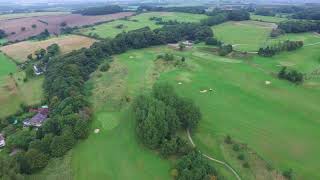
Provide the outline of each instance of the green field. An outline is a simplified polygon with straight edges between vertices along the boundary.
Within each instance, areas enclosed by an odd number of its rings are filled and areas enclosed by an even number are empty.
[[[172,20],[176,20],[180,22],[198,22],[202,19],[206,18],[206,16],[204,15],[200,15],[184,13],[172,12],[153,12],[149,13],[146,13],[140,14],[136,16],[130,17],[129,20],[118,20],[88,28],[82,29],[81,28],[80,33],[87,35],[92,34],[97,34],[99,37],[104,38],[111,38],[124,31],[128,31],[137,29],[142,28],[148,26],[153,29],[160,27],[160,25],[156,25],[155,22],[150,20],[151,17],[161,17],[166,21]],[[124,27],[120,29],[116,28],[117,25],[124,25]]]
[[[21,103],[28,105],[32,105],[40,103],[43,97],[42,83],[44,78],[42,77],[36,77],[32,79],[30,79],[26,82],[22,82],[25,76],[25,72],[17,72],[10,76],[4,76],[0,82],[0,104],[5,104],[5,106],[2,106],[1,109],[0,114],[0,118],[16,113],[20,108]]]
[[[213,30],[216,37],[220,40],[226,43],[232,44],[236,50],[245,51],[256,51],[260,48],[259,47],[263,46],[269,37],[269,35],[271,31],[275,26],[275,24],[271,23],[260,22],[254,21],[242,21],[238,22],[228,22],[215,26],[212,27]]]
[[[251,20],[260,21],[273,23],[277,23],[287,20],[287,18],[274,16],[264,16],[252,14],[250,16]]]
[[[11,73],[14,73],[16,70],[16,64],[7,57],[4,54],[0,53],[0,85],[3,80],[3,78]]]

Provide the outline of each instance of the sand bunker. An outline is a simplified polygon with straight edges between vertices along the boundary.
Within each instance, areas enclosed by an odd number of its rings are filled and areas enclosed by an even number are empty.
[[[269,81],[265,81],[266,86],[267,85],[270,85],[272,83]]]
[[[95,129],[94,132],[96,134],[98,134],[100,131],[100,129]]]

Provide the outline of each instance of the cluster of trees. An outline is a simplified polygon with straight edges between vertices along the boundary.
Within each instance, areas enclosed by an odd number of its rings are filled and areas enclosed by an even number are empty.
[[[188,145],[184,140],[177,136],[177,131],[183,129],[195,129],[201,118],[201,114],[199,108],[189,99],[179,97],[174,91],[173,87],[164,83],[154,85],[151,95],[140,95],[134,102],[133,108],[137,122],[136,129],[137,134],[141,142],[148,147],[152,149],[157,149],[165,156],[171,155],[184,154],[188,153],[191,148]]]
[[[33,54],[30,54],[26,57],[30,60],[41,60],[41,62],[46,63],[50,60],[49,59],[59,54],[60,52],[60,48],[58,44],[55,43],[49,46],[45,49],[42,48],[36,51],[35,51],[34,55],[35,53],[35,58],[33,58]]]
[[[299,33],[313,31],[320,31],[320,22],[316,21],[298,20],[290,20],[288,21],[280,22],[278,26],[278,28],[282,30],[287,33]]]
[[[284,34],[285,33],[282,29],[276,28],[277,29],[272,29],[271,34],[270,32],[270,37],[275,38],[279,36]]]
[[[207,7],[203,6],[193,6],[187,7],[189,6],[181,7],[165,7],[155,6],[143,5],[138,8],[138,11],[142,12],[143,11],[152,11],[169,12],[182,12],[186,13],[201,14],[205,14],[206,12]]]
[[[271,57],[280,52],[285,51],[291,51],[296,50],[302,47],[303,47],[303,41],[292,41],[286,40],[288,41],[280,42],[277,44],[270,46],[268,46],[264,48],[260,48],[258,52],[259,55],[262,56],[267,57]]]
[[[176,165],[174,170],[172,174],[177,180],[213,180],[222,179],[222,177],[218,175],[218,174],[214,167],[210,165],[208,161],[197,151],[196,150],[181,158]]]
[[[7,37],[6,36],[6,32],[4,30],[0,29],[0,39]]]
[[[223,43],[219,40],[213,37],[210,37],[206,39],[205,42],[206,45],[221,46]]]
[[[320,8],[318,7],[314,7],[316,8],[306,8],[292,15],[292,18],[297,19],[301,19],[316,20],[320,20]]]
[[[150,20],[152,21],[156,21],[154,22],[158,25],[175,25],[180,23],[176,20],[172,20],[164,21],[163,18],[159,17],[151,17]]]
[[[269,16],[274,16],[277,14],[272,10],[274,9],[266,8],[258,8],[260,9],[256,9],[255,12],[256,15]]]
[[[248,20],[250,19],[250,15],[247,11],[243,10],[234,10],[230,11],[220,11],[212,12],[211,16],[205,19],[201,20],[201,24],[204,25],[209,26],[213,26],[230,20],[231,21],[239,21]]]
[[[123,10],[123,8],[117,5],[109,5],[111,6],[97,7],[92,7],[80,10],[74,12],[72,13],[86,15],[90,16],[99,15],[104,15],[116,13],[124,11]]]
[[[34,40],[40,40],[38,41],[43,40],[44,40],[48,38],[49,36],[50,38],[50,34],[48,30],[46,28],[44,31],[39,34],[35,36],[30,37],[29,39]]]
[[[136,120],[136,132],[139,139],[147,147],[160,151],[161,155],[166,157],[172,155],[178,156],[178,157],[182,156],[171,173],[174,178],[180,180],[217,178],[218,176],[216,171],[200,153],[192,148],[186,141],[178,136],[177,132],[182,129],[187,129],[192,130],[196,128],[198,123],[201,118],[201,114],[199,108],[194,103],[194,102],[186,98],[182,98],[177,95],[174,90],[173,87],[166,83],[161,83],[159,84],[155,84],[152,90],[151,94],[138,96],[133,103],[133,109]]]
[[[300,84],[303,83],[304,79],[304,78],[303,74],[295,70],[287,71],[287,67],[284,67],[279,71],[278,76],[279,79],[283,79],[287,80],[296,84]]]
[[[229,54],[233,51],[233,49],[232,45],[228,44],[223,44],[219,46],[218,54],[221,56],[225,56]]]

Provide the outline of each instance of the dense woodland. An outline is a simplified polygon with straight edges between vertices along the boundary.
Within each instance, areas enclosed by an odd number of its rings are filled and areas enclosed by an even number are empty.
[[[320,7],[317,7],[313,8],[306,8],[293,14],[292,17],[292,18],[297,19],[301,19],[316,20],[320,20]]]
[[[72,13],[86,15],[90,16],[99,15],[105,15],[115,13],[122,12],[123,10],[123,8],[117,5],[109,5],[111,6],[97,7],[92,7],[80,10],[74,12]]]
[[[320,22],[316,21],[298,20],[290,20],[288,21],[280,22],[278,26],[278,28],[282,30],[287,33],[299,33],[303,32],[318,31],[319,33],[320,29]]]

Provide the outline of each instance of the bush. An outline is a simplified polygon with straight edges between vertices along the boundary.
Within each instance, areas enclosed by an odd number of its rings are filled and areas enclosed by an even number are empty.
[[[245,160],[245,158],[244,154],[240,153],[242,154],[239,154],[237,158],[240,160]]]
[[[283,171],[282,175],[289,180],[293,179],[293,170],[292,169],[288,169],[288,170]]]
[[[110,67],[109,63],[106,63],[104,64],[100,67],[100,71],[103,72],[105,72],[109,70],[110,68]]]
[[[234,152],[235,151],[239,151],[240,150],[240,146],[238,144],[234,144],[233,147]]]
[[[224,142],[228,144],[232,144],[232,139],[230,135],[227,135],[225,138]]]
[[[220,56],[225,56],[232,52],[233,50],[233,49],[232,45],[228,44],[230,45],[224,45],[220,46],[219,51],[218,52]]]
[[[243,165],[244,168],[250,168],[250,166],[248,162],[245,162]]]

